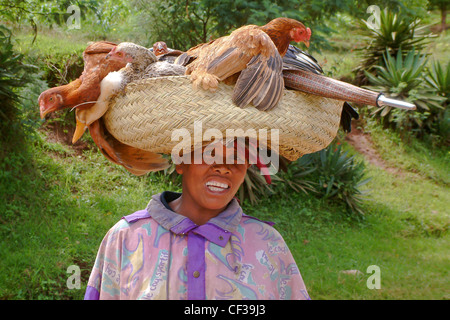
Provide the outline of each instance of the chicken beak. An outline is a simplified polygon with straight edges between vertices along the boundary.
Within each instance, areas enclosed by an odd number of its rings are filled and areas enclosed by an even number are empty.
[[[40,106],[40,118],[43,119],[44,119],[46,115],[51,111],[49,110],[45,110],[44,106]]]
[[[81,138],[85,131],[87,127],[84,123],[82,123],[77,117],[76,122],[76,128],[73,136],[72,143],[74,144]]]
[[[105,57],[106,60],[110,58],[111,54],[109,52]]]
[[[309,48],[310,44],[310,41],[309,40],[305,40],[304,43],[307,48]]]

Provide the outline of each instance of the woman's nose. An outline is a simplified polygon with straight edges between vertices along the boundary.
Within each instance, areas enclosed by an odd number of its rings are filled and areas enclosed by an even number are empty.
[[[226,164],[216,164],[215,166],[214,164],[213,170],[218,173],[224,175],[229,174],[232,172]]]

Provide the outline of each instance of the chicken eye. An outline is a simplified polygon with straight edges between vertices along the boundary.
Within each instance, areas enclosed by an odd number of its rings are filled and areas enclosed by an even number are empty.
[[[51,97],[50,96],[49,101],[53,101],[53,97]]]

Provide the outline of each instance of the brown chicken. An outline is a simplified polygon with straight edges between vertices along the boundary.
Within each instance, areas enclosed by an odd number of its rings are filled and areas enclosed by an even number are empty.
[[[170,51],[167,45],[164,41],[159,41],[153,44],[153,53],[156,55],[154,56],[159,56],[163,54],[167,53]]]
[[[282,58],[286,52],[291,41],[304,42],[308,47],[311,34],[311,30],[298,21],[287,18],[277,18],[262,26],[250,25],[242,27],[234,31],[229,35],[192,48],[176,60],[177,64],[187,65],[186,75],[190,75],[194,86],[213,91],[217,89],[219,80],[229,84],[235,83],[232,101],[239,107],[244,107],[250,103],[261,110],[268,110],[276,106],[284,92],[284,84],[282,71],[283,67]]]
[[[127,62],[106,58],[111,50],[118,45],[110,42],[97,42],[88,46],[84,52],[83,57],[85,64],[83,74],[77,79],[66,85],[50,89],[45,91],[40,95],[39,100],[40,110],[42,119],[48,113],[66,108],[76,107],[76,112],[83,110],[87,110],[95,105],[97,100],[100,95],[100,83],[110,72],[119,70],[125,66]],[[112,162],[123,166],[130,172],[136,175],[141,175],[151,171],[156,171],[168,168],[169,162],[160,155],[126,145],[120,142],[116,139],[107,131],[102,119],[98,119],[87,126],[94,142],[99,148],[103,155]]]
[[[169,167],[169,162],[162,155],[136,148],[130,146],[122,143],[112,136],[106,129],[102,117],[88,126],[91,137],[102,153],[107,159],[116,164],[121,165],[132,174],[139,176],[147,173],[151,171],[156,171],[163,170]]]
[[[77,107],[81,109],[89,108],[94,105],[100,93],[100,82],[109,72],[119,70],[126,65],[120,61],[108,61],[106,58],[107,54],[117,45],[111,42],[102,41],[90,44],[83,53],[84,67],[82,75],[77,79],[65,85],[49,89],[45,91],[39,96],[40,115],[43,119],[48,113],[66,108],[70,108]]]
[[[166,61],[170,63],[174,63],[178,56],[179,56],[184,53],[183,51],[172,49],[167,47],[167,44],[163,41],[157,41],[153,46],[153,51],[155,55],[158,59],[158,61]]]

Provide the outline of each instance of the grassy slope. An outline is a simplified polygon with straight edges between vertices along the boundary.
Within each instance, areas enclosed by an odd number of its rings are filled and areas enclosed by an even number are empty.
[[[285,238],[300,268],[312,299],[448,299],[449,277],[448,205],[449,201],[448,182],[448,152],[433,154],[425,146],[418,144],[412,147],[403,143],[394,135],[372,128],[374,142],[386,161],[402,170],[402,174],[392,175],[368,164],[367,176],[372,177],[370,198],[366,203],[367,219],[359,223],[346,217],[342,206],[328,203],[300,194],[291,194],[280,197],[265,199],[257,208],[244,203],[245,213],[276,222],[277,228]],[[0,233],[0,266],[5,272],[0,273],[0,299],[79,299],[83,297],[84,289],[100,241],[107,230],[122,216],[144,207],[152,194],[174,187],[169,183],[153,175],[145,177],[134,177],[121,168],[110,165],[104,157],[96,152],[88,151],[79,156],[66,146],[46,141],[45,136],[39,135],[29,141],[25,151],[8,154],[7,164],[1,164]],[[82,271],[82,290],[67,290],[67,267],[73,264],[80,266]],[[381,290],[369,290],[366,285],[368,275],[365,270],[371,265],[378,265],[381,270]],[[358,269],[363,273],[356,276],[343,274],[342,270]]]

